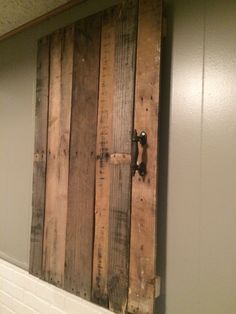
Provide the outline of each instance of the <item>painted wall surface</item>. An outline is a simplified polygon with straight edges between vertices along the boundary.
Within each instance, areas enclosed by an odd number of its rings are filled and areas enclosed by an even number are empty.
[[[169,65],[163,69],[164,86],[168,87],[168,79],[170,79],[170,106],[168,110],[168,88],[162,92],[162,112],[166,125],[162,127],[161,151],[166,154],[167,126],[169,121],[168,169],[167,198],[166,301],[166,314],[236,314],[236,165],[236,91],[235,87],[236,77],[236,1],[204,0],[197,1],[181,0],[169,0],[167,8],[169,35],[163,54],[165,60],[163,66]],[[163,166],[166,156],[161,156]]]
[[[236,157],[236,88],[236,2],[232,0],[225,1],[215,0],[168,0],[166,8],[168,19],[168,36],[165,40],[163,52],[161,111],[161,143],[160,220],[163,239],[159,241],[162,247],[166,233],[166,251],[162,248],[161,264],[166,273],[166,278],[163,283],[164,294],[159,303],[160,314],[178,314],[236,314],[236,169],[235,165]],[[36,39],[59,27],[90,14],[111,4],[111,1],[92,1],[82,6],[0,43],[0,241],[0,256],[26,268],[28,264],[29,239],[31,215],[31,194],[35,93],[36,47]]]

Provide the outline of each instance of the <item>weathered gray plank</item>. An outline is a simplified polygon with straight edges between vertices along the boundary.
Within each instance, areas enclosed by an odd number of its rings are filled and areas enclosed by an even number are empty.
[[[33,177],[32,215],[31,235],[30,258],[29,269],[30,273],[36,276],[41,277],[42,264],[43,246],[44,219],[45,201],[46,171],[47,134],[48,107],[49,87],[49,46],[50,42],[49,37],[45,37],[39,41],[38,46],[37,69],[36,103],[35,120],[35,143],[34,154]]]
[[[116,313],[125,313],[127,304],[128,292],[129,262],[129,243],[130,237],[131,177],[130,161],[131,157],[131,140],[133,125],[134,87],[136,47],[137,13],[138,1],[137,0],[126,1],[116,21],[115,66],[115,76],[113,80],[113,116],[112,139],[112,149],[110,159],[111,178],[110,195],[109,234],[109,250],[108,273],[108,288],[109,308]]]

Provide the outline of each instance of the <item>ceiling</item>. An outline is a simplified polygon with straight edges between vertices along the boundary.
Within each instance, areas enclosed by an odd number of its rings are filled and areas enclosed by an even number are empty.
[[[30,21],[43,15],[68,2],[68,0],[0,0],[0,37],[9,32]]]

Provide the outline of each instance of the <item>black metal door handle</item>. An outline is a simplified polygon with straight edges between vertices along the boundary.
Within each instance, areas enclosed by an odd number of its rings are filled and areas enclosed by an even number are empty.
[[[132,174],[134,176],[137,170],[140,176],[145,176],[146,172],[146,164],[142,161],[139,165],[138,162],[139,150],[138,143],[139,143],[143,146],[145,146],[147,143],[147,136],[146,132],[142,131],[138,137],[137,132],[138,131],[134,130],[132,140],[132,160],[131,162]]]

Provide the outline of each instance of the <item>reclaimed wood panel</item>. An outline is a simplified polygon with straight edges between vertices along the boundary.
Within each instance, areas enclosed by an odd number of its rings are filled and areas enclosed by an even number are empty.
[[[109,214],[110,173],[110,156],[112,140],[112,133],[113,87],[114,67],[115,45],[115,18],[119,12],[117,7],[104,11],[102,23],[101,46],[100,69],[99,98],[97,136],[96,153],[97,157],[96,164],[96,186],[95,209],[95,231],[93,257],[93,301],[102,306],[108,307],[107,283],[108,259],[109,254],[108,249]]]
[[[160,0],[139,0],[139,20],[138,31],[137,54],[136,79],[135,102],[135,112],[134,127],[138,132],[145,131],[147,134],[147,149],[142,152],[143,158],[147,165],[147,175],[142,179],[137,175],[133,177],[132,188],[132,211],[130,265],[130,275],[129,292],[128,311],[131,313],[153,313],[155,290],[156,266],[156,234],[157,212],[157,187],[158,143],[158,121],[159,99],[159,86],[161,35],[161,13],[162,9]]]
[[[64,270],[65,256],[66,234],[67,204],[68,194],[69,156],[70,127],[71,113],[72,78],[73,60],[74,34],[74,27],[70,26],[65,29],[55,32],[51,37],[50,62],[50,80],[48,130],[47,168],[46,189],[45,219],[44,238],[44,255],[43,264],[44,278],[55,285],[63,287],[64,281]]]
[[[108,291],[109,309],[117,313],[125,313],[127,305],[128,292],[129,262],[130,219],[131,195],[131,170],[130,166],[131,156],[131,141],[133,126],[134,88],[135,67],[136,45],[137,15],[138,1],[137,0],[126,1],[116,21],[115,56],[115,66],[114,64],[115,75],[113,81],[113,85],[112,136],[112,147],[110,159],[110,168],[109,231],[108,287]]]
[[[91,296],[93,247],[94,222],[95,182],[96,144],[98,95],[99,77],[100,43],[101,23],[101,15],[96,15],[82,20],[76,25],[75,42],[73,91],[72,102],[72,111],[70,157],[69,183],[68,202],[67,228],[66,249],[65,280],[65,288],[70,291],[86,299],[90,300]]]
[[[45,199],[46,176],[47,146],[47,133],[48,111],[49,85],[49,54],[50,40],[48,36],[40,40],[38,44],[37,69],[36,98],[35,125],[35,144],[34,153],[33,176],[33,185],[32,208],[31,242],[30,251],[30,262],[29,269],[30,273],[41,278],[42,263],[43,245],[44,221]]]
[[[161,0],[128,0],[102,13],[88,17],[39,41],[38,58],[36,121],[34,168],[30,272],[85,299],[93,301],[119,314],[128,313],[152,314],[154,309],[156,273],[157,174],[158,150],[158,119],[161,30]],[[149,143],[144,149],[140,149],[139,162],[144,161],[147,165],[147,175],[141,178],[138,173],[131,179],[131,141],[134,128],[139,132],[146,131]]]

